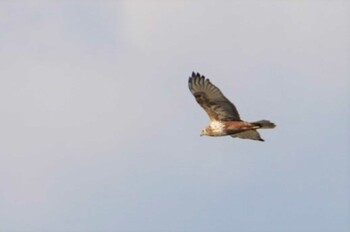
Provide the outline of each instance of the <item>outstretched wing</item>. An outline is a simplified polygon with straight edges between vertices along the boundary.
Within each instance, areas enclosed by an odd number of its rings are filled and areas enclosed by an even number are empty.
[[[198,73],[193,72],[191,77],[190,77],[188,82],[190,91],[194,96],[196,100],[207,113],[212,121],[214,120],[221,121],[240,121],[240,117],[238,112],[236,108],[222,93],[216,86],[211,83],[209,79],[207,79],[203,76]]]

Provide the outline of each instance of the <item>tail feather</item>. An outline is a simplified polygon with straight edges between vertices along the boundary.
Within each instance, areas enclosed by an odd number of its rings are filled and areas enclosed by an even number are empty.
[[[251,123],[260,127],[259,129],[271,129],[276,127],[277,126],[273,123],[267,120],[261,120],[259,121],[258,121]]]

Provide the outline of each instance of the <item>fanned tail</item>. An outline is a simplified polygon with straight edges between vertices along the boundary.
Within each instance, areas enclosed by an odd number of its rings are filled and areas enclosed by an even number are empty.
[[[276,127],[277,126],[273,123],[267,120],[262,120],[254,122],[251,123],[260,127],[259,129],[271,129]]]

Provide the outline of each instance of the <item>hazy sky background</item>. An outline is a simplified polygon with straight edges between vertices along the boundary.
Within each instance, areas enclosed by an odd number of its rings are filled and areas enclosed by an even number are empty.
[[[111,231],[144,232],[179,231],[302,232],[345,232],[350,230],[350,1],[65,1],[18,1],[0,1],[0,231],[23,232],[88,232]],[[207,115],[197,104],[188,89],[187,80],[192,71],[198,71],[210,78],[236,105],[243,119],[249,121],[269,119],[277,124],[277,129],[260,131],[265,143],[223,137],[219,138],[199,137],[200,132],[209,122]]]

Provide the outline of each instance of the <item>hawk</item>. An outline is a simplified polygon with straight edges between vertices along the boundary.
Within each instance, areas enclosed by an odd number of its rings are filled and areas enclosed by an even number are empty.
[[[267,120],[262,120],[254,122],[250,122],[242,121],[236,108],[222,93],[219,88],[218,88],[202,75],[193,72],[188,82],[189,88],[198,103],[207,113],[211,121],[209,126],[203,129],[200,135],[213,136],[223,136],[230,135],[231,137],[235,137],[243,139],[249,139],[253,140],[264,141],[256,129],[270,129],[275,127],[275,124]]]

